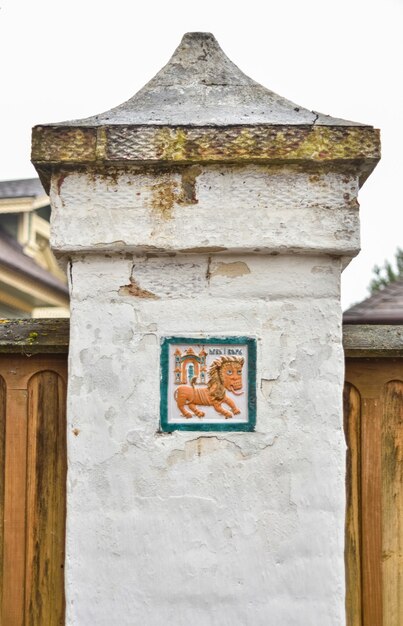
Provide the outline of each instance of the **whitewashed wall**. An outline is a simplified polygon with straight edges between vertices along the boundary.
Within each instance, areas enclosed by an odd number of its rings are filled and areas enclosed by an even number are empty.
[[[343,363],[339,293],[341,258],[358,249],[357,184],[353,177],[337,174],[309,175],[293,170],[209,168],[197,176],[195,186],[197,203],[187,205],[180,201],[181,177],[177,174],[171,206],[163,208],[154,191],[161,175],[129,171],[115,179],[75,173],[52,182],[54,248],[71,256],[70,280],[72,306],[68,404],[68,506],[66,576],[68,626],[136,626],[246,626],[334,626],[344,624],[344,445],[342,422]],[[257,340],[257,424],[255,433],[159,433],[159,346],[162,335],[204,335],[254,335]],[[145,256],[146,246],[154,246],[152,255]],[[216,249],[230,249],[226,254],[215,254]]]
[[[208,166],[164,171],[148,169],[114,170],[108,175],[77,173],[54,176],[51,194],[53,211],[52,246],[58,252],[108,250],[114,252],[121,250],[151,253],[163,250],[176,252],[191,251],[200,248],[207,252],[235,250],[261,253],[295,251],[305,253],[312,251],[328,253],[355,255],[359,247],[358,178],[345,172],[303,172],[300,167],[273,167],[251,165],[247,166]],[[194,170],[194,183],[192,191],[197,201],[187,201],[188,183],[182,173]]]

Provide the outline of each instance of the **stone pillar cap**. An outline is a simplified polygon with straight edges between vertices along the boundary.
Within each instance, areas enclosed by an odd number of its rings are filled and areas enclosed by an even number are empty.
[[[362,182],[369,175],[379,159],[379,134],[373,127],[330,117],[301,107],[265,88],[244,74],[224,53],[211,33],[186,33],[166,66],[131,99],[111,110],[89,118],[34,127],[32,141],[32,160],[47,190],[51,173],[55,168],[85,165],[157,164],[217,162],[225,163],[244,162],[296,162],[327,163],[345,161],[358,167]]]

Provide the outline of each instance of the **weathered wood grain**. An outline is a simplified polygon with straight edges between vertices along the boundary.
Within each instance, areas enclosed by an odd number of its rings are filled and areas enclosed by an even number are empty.
[[[382,427],[382,566],[383,588],[383,614],[385,626],[401,626],[403,622],[403,382],[395,380],[388,382],[385,386]]]
[[[12,389],[7,385],[6,453],[5,470],[4,532],[3,590],[2,620],[0,623],[9,626],[24,626],[25,554],[26,518],[25,514],[26,494],[26,456],[27,428],[26,415],[27,393],[26,389]]]
[[[351,389],[351,385],[355,386],[361,397],[361,461],[360,465],[361,483],[361,570],[362,592],[362,622],[358,622],[358,626],[400,626],[403,622],[403,398],[403,358],[347,358],[346,363],[346,390]],[[347,510],[346,525],[346,539],[349,526],[349,510]],[[347,585],[354,584],[353,578],[347,578]],[[346,568],[351,567],[350,561],[346,560]],[[354,412],[348,406],[349,416]],[[352,591],[347,589],[347,598]],[[353,428],[353,422],[346,427]]]
[[[362,430],[361,449],[362,519],[362,591],[364,600],[363,605],[363,622],[365,626],[383,626],[382,599],[382,572],[381,568],[382,540],[381,491],[381,449],[380,445],[382,416],[382,399],[364,398],[362,404]]]
[[[41,353],[67,353],[69,342],[69,320],[64,318],[58,319],[31,319],[9,320],[0,320],[0,353],[16,353],[29,355]]]
[[[65,437],[65,422],[66,356],[60,354],[29,357],[18,355],[0,355],[0,376],[4,379],[7,392],[5,440],[4,503],[4,514],[0,519],[4,540],[3,567],[0,571],[0,582],[3,586],[2,602],[0,606],[0,626],[58,626],[64,623],[63,611],[59,610],[60,620],[53,618],[57,613],[56,604],[59,608],[64,601],[63,578],[65,499],[65,474],[66,460]],[[49,582],[49,594],[43,586],[44,577],[33,580],[34,567],[39,567],[40,572],[47,568],[45,580]],[[33,617],[26,610],[27,597],[32,599]],[[3,406],[0,386],[0,415]],[[42,614],[36,610],[41,606]]]
[[[26,626],[62,626],[64,622],[65,601],[64,596],[64,551],[66,504],[66,434],[65,411],[65,386],[60,376],[52,371],[43,371],[35,374],[29,381],[28,388],[27,513],[27,563],[25,604]]]
[[[345,531],[345,555],[346,577],[346,626],[361,626],[362,622],[361,551],[361,427],[360,423],[361,417],[361,400],[359,392],[352,384],[346,382],[344,390],[344,428],[347,447],[346,462],[346,508]]]

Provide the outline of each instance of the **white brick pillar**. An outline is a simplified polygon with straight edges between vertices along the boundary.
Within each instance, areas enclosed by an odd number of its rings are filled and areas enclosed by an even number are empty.
[[[342,427],[343,356],[341,338],[340,276],[343,266],[359,251],[358,189],[379,159],[379,137],[373,128],[320,115],[292,104],[247,78],[224,54],[211,34],[187,34],[169,62],[134,98],[109,112],[85,120],[34,127],[33,161],[52,199],[53,249],[69,261],[71,300],[71,331],[68,396],[68,492],[66,580],[67,626],[189,626],[334,626],[344,624],[344,498],[345,446]]]

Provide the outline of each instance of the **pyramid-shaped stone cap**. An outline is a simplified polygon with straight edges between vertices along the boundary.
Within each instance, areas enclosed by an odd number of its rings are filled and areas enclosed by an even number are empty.
[[[46,189],[48,189],[51,172],[64,167],[72,168],[84,165],[92,167],[137,164],[243,163],[248,162],[270,163],[348,163],[357,169],[362,183],[379,160],[379,134],[372,127],[332,118],[300,107],[265,88],[242,73],[222,51],[213,35],[206,33],[187,33],[168,63],[149,83],[127,102],[107,112],[86,119],[34,127],[32,139],[32,160]]]
[[[167,64],[158,72],[156,76],[128,101],[104,113],[86,119],[60,123],[64,126],[137,125],[198,126],[258,125],[303,125],[360,126],[360,124],[334,118],[305,109],[267,89],[244,74],[225,54],[212,34],[195,32],[185,34],[180,44]]]

